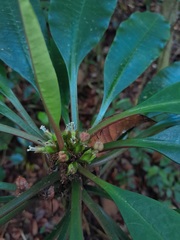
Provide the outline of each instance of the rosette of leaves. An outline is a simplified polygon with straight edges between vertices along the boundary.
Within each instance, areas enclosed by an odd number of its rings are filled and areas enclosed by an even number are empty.
[[[88,207],[109,239],[129,239],[129,235],[122,230],[104,211],[93,199],[92,194],[113,200],[117,206],[124,220],[130,235],[135,240],[170,239],[174,240],[179,239],[180,231],[180,218],[179,213],[165,206],[157,201],[140,194],[121,189],[101,179],[92,173],[94,166],[101,165],[118,155],[122,148],[136,147],[149,148],[159,152],[179,164],[180,146],[180,127],[179,123],[180,101],[179,63],[177,62],[159,72],[149,83],[143,92],[137,105],[125,111],[104,119],[104,115],[111,103],[119,94],[142,74],[145,70],[160,54],[169,38],[170,32],[170,26],[161,15],[150,12],[134,13],[118,27],[116,34],[105,61],[104,70],[104,93],[101,107],[92,128],[87,130],[88,138],[85,142],[80,136],[81,132],[79,121],[77,99],[77,79],[79,67],[84,58],[101,39],[109,23],[117,2],[114,0],[110,1],[80,0],[73,1],[51,0],[49,4],[48,15],[48,29],[38,1],[30,0],[14,0],[1,2],[0,29],[1,33],[0,42],[0,58],[8,66],[18,73],[35,87],[39,94],[47,114],[52,131],[42,132],[33,121],[8,85],[8,80],[2,71],[0,82],[0,91],[14,106],[15,110],[11,110],[2,100],[0,104],[0,111],[2,115],[14,122],[14,127],[0,123],[0,131],[24,138],[34,143],[35,147],[28,148],[54,157],[53,163],[57,168],[16,198],[10,196],[0,197],[0,202],[5,202],[0,209],[0,225],[3,225],[28,206],[39,192],[55,184],[58,185],[63,184],[62,178],[65,177],[66,186],[69,191],[65,206],[64,216],[47,237],[47,239],[83,239],[82,214],[82,203]],[[135,127],[143,124],[148,121],[148,127],[133,137],[128,133]],[[0,188],[9,191],[16,190],[16,185],[9,183],[1,182]],[[66,125],[72,129],[61,131],[59,125],[61,116],[65,123],[74,122],[73,129],[72,124]],[[70,104],[71,110],[71,122],[68,109]],[[95,186],[90,186],[89,181],[94,182]]]

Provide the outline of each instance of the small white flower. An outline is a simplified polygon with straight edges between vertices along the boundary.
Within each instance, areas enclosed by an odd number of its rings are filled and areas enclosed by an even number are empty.
[[[29,146],[29,149],[28,147],[27,152],[31,151],[35,151],[35,147]]]
[[[47,130],[45,126],[41,125],[40,130],[41,130],[45,133]]]
[[[42,130],[46,136],[50,139],[52,139],[53,134],[47,129],[46,128],[45,126],[41,125],[40,130]]]
[[[27,152],[30,152],[31,151],[36,153],[41,152],[43,152],[44,148],[44,147],[37,146],[35,147],[29,146],[29,149],[28,147]]]

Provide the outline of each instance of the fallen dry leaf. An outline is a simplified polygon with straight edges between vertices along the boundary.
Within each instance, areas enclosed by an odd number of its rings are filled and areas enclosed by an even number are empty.
[[[130,129],[135,127],[143,123],[148,122],[152,123],[153,121],[145,116],[136,114],[136,115],[129,116],[114,122],[108,125],[103,127],[93,134],[91,135],[89,145],[91,147],[93,147],[95,143],[101,141],[99,142],[106,143],[111,142],[116,140],[124,133]]]

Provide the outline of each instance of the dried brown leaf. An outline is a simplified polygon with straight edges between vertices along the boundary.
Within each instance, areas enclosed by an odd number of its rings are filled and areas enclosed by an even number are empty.
[[[93,147],[96,141],[100,142],[105,143],[111,142],[116,140],[124,133],[132,128],[133,128],[143,123],[147,123],[148,122],[152,123],[153,121],[145,116],[136,114],[136,115],[129,116],[114,122],[106,126],[105,126],[93,134],[90,139],[89,146]]]

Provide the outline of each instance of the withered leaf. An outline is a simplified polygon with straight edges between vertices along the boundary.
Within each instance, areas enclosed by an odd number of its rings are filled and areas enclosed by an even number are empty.
[[[154,121],[142,115],[137,114],[135,115],[129,116],[122,119],[118,120],[103,127],[91,135],[89,146],[92,147],[94,146],[95,142],[99,141],[103,143],[106,143],[111,142],[116,140],[124,133],[132,128],[133,128],[143,123],[147,123],[148,122],[152,124]]]

